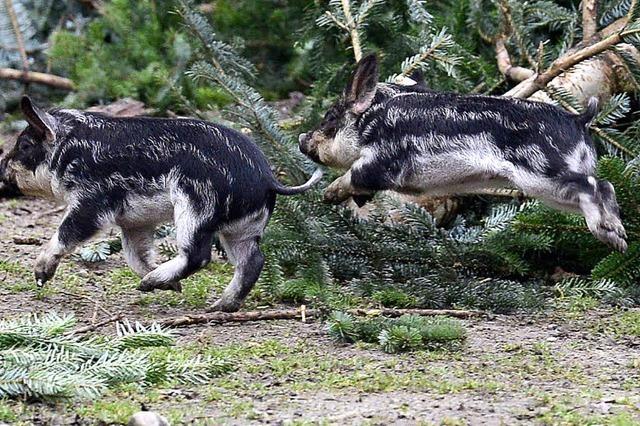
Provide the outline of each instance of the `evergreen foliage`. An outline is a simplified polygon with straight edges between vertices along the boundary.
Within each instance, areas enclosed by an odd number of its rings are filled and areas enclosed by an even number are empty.
[[[361,341],[372,343],[378,343],[385,352],[394,353],[427,349],[437,349],[444,348],[453,349],[459,346],[466,338],[466,331],[461,321],[446,317],[424,317],[412,315],[405,315],[395,319],[378,318],[358,319],[347,313],[337,311],[332,313],[327,322],[327,328],[330,336],[339,341],[350,343]]]
[[[231,364],[225,360],[209,357],[178,355],[168,348],[175,344],[172,334],[154,324],[148,328],[126,322],[118,324],[118,333],[115,338],[79,337],[73,335],[73,328],[76,324],[76,318],[69,315],[61,316],[53,312],[41,315],[34,314],[14,319],[0,320],[0,398],[26,398],[34,400],[79,399],[96,399],[110,388],[123,384],[134,383],[142,387],[175,382],[186,384],[203,384],[231,370]]]
[[[105,102],[124,97],[133,97],[161,110],[171,109],[192,112],[197,108],[204,108],[227,103],[228,99],[221,92],[197,86],[184,76],[185,67],[191,58],[192,50],[187,36],[178,30],[177,17],[172,12],[172,2],[114,0],[106,3],[100,16],[90,21],[82,32],[61,30],[53,34],[49,54],[52,70],[58,73],[70,76],[76,86],[76,91],[68,96],[64,103],[71,106],[79,106],[99,102]]]
[[[430,88],[501,95],[511,84],[496,69],[493,37],[504,32],[513,64],[541,71],[582,37],[578,2],[554,1],[477,0],[426,2],[419,0],[360,0],[316,2],[289,1],[283,8],[273,8],[269,1],[216,2],[216,9],[207,20],[195,1],[165,2],[116,0],[105,5],[104,13],[81,28],[55,32],[50,53],[53,70],[72,77],[80,89],[66,101],[73,104],[133,95],[154,106],[201,115],[224,104],[223,116],[257,141],[273,165],[278,178],[293,184],[304,182],[314,166],[297,151],[296,135],[314,124],[343,87],[354,60],[354,30],[363,52],[378,52],[383,76],[393,79],[422,69]],[[349,209],[321,204],[319,190],[295,197],[280,197],[262,246],[267,260],[260,282],[276,298],[293,303],[315,303],[332,307],[363,297],[377,305],[438,307],[467,306],[504,312],[540,306],[545,284],[556,267],[580,275],[585,288],[593,287],[595,295],[613,295],[604,288],[613,284],[627,300],[634,300],[640,271],[639,221],[640,125],[633,113],[637,108],[637,98],[624,92],[609,99],[591,127],[601,155],[598,176],[614,183],[629,237],[629,251],[624,254],[613,253],[591,236],[582,218],[547,208],[538,202],[502,203],[490,198],[474,198],[460,217],[445,229],[439,229],[426,211],[412,204],[400,205],[379,195],[366,219],[356,217]],[[278,111],[264,99],[294,87],[293,79],[309,94],[297,114],[302,118],[282,125]],[[626,0],[601,1],[599,15],[602,27],[627,14],[637,21],[637,12],[628,10],[634,2]],[[581,104],[562,88],[550,87],[545,91],[554,102],[572,112],[580,112]],[[82,260],[99,261],[118,248],[101,242],[81,251]],[[640,63],[623,49],[615,49],[631,72],[633,83],[640,88]],[[575,279],[548,288],[560,295],[583,291]],[[164,239],[160,245],[162,254],[175,255],[176,246]],[[264,58],[282,50],[283,68]],[[640,39],[628,33],[626,41],[640,48]],[[9,28],[0,17],[0,32]],[[344,7],[350,4],[351,23]],[[282,86],[271,84],[277,79],[283,80]]]

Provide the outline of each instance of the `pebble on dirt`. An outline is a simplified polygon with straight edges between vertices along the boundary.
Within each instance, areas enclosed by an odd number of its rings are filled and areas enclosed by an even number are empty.
[[[130,419],[127,426],[170,426],[170,424],[166,418],[154,412],[148,411],[141,411],[134,414]]]

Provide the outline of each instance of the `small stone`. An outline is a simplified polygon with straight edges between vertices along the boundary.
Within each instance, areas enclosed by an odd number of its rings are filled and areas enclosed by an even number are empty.
[[[600,401],[600,402],[597,406],[600,412],[604,415],[609,414],[611,406],[604,401]]]
[[[132,416],[128,422],[128,426],[170,426],[168,420],[164,417],[154,412],[148,411],[140,411]]]

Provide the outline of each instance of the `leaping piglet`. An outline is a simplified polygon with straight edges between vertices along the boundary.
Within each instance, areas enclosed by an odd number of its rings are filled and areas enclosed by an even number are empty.
[[[360,61],[343,94],[329,110],[317,128],[298,137],[300,150],[319,164],[348,170],[325,190],[325,201],[337,204],[351,197],[361,206],[377,191],[389,190],[410,194],[424,194],[438,196],[473,193],[480,189],[511,186],[556,208],[583,214],[589,229],[595,237],[623,253],[627,248],[626,237],[612,183],[595,178],[596,152],[588,131],[588,125],[597,113],[597,100],[592,98],[583,114],[574,115],[550,104],[502,97],[441,93],[429,90],[422,85],[402,86],[378,82],[378,67],[376,57],[371,54]]]

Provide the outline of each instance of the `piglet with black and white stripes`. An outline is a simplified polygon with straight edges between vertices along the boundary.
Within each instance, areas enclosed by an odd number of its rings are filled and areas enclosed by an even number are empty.
[[[195,119],[116,118],[94,113],[62,109],[47,111],[40,109],[25,96],[20,106],[29,125],[19,136],[14,148],[0,163],[4,180],[15,183],[26,194],[52,198],[66,203],[68,207],[61,224],[36,261],[35,274],[39,286],[52,278],[61,259],[106,226],[117,225],[122,229],[123,251],[128,264],[142,279],[139,290],[169,289],[181,291],[180,280],[202,268],[211,260],[212,243],[216,233],[230,260],[236,267],[233,279],[212,309],[236,312],[259,277],[265,260],[258,245],[274,207],[277,194],[290,195],[306,191],[323,177],[318,169],[306,184],[295,187],[285,187],[276,180],[264,155],[247,136],[226,127]],[[158,266],[155,261],[153,233],[157,225],[171,220],[175,222],[179,252],[176,257]]]
[[[325,191],[325,201],[337,204],[351,197],[359,204],[365,203],[377,191],[390,190],[403,193],[441,196],[472,193],[485,188],[511,186],[554,207],[584,215],[589,229],[596,238],[623,252],[627,249],[625,230],[621,221],[614,189],[611,183],[595,178],[596,154],[587,126],[597,113],[597,101],[593,97],[583,114],[575,115],[549,104],[501,97],[459,95],[428,90],[422,85],[406,86],[378,83],[378,67],[376,57],[371,54],[360,61],[341,98],[330,108],[317,128],[299,137],[300,150],[318,163],[347,170],[345,174],[333,182]]]

